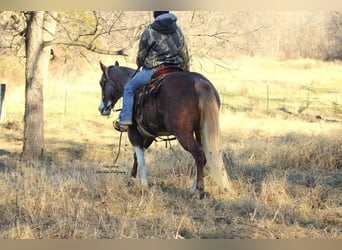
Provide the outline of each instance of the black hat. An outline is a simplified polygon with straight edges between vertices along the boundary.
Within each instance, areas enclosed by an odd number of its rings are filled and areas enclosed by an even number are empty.
[[[156,18],[160,15],[165,14],[170,12],[168,11],[154,11],[153,14],[154,18]]]

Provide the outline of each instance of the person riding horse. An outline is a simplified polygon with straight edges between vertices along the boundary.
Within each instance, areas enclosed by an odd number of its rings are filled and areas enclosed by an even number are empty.
[[[155,20],[143,31],[139,44],[139,49],[136,61],[138,68],[143,67],[128,82],[125,86],[123,94],[123,106],[118,119],[114,124],[115,129],[122,132],[127,132],[128,126],[132,125],[132,120],[134,100],[134,95],[137,89],[143,85],[151,81],[154,74],[160,66],[167,65],[172,65],[180,67],[184,71],[189,71],[189,59],[188,50],[182,30],[177,24],[177,17],[168,11],[154,11],[153,14]]]

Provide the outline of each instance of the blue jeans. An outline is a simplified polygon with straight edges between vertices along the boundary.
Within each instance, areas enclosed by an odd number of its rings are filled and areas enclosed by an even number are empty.
[[[123,97],[123,106],[119,116],[121,124],[132,124],[132,119],[134,100],[134,95],[137,89],[150,81],[154,73],[156,72],[157,68],[141,68],[143,69],[139,72],[132,78],[127,82],[124,88]]]

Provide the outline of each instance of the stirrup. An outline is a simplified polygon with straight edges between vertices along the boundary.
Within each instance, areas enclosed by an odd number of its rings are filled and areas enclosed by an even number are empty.
[[[119,120],[117,120],[113,122],[113,125],[114,129],[120,132],[127,132],[128,130],[129,125],[123,124],[121,124]]]

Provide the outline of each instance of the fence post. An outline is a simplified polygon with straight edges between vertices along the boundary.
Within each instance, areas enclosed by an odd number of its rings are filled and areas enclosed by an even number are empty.
[[[269,84],[267,81],[267,113],[269,110]]]
[[[0,88],[0,122],[4,122],[5,118],[5,109],[4,104],[6,88],[6,84],[5,83],[1,83]]]

